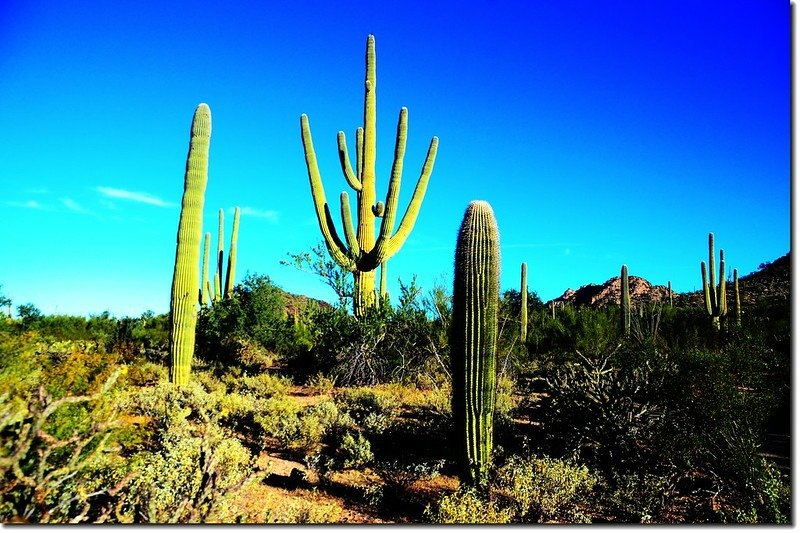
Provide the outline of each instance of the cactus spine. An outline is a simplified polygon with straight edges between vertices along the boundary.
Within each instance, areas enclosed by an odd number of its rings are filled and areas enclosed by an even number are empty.
[[[709,264],[707,273],[705,262],[701,262],[701,272],[706,310],[711,319],[713,328],[718,332],[721,328],[721,323],[720,319],[727,314],[725,268],[724,251],[720,249],[720,276],[718,288],[716,281],[714,245],[714,237],[713,233],[709,233],[708,239],[709,255]]]
[[[491,206],[483,201],[473,201],[467,208],[460,229],[456,246],[453,303],[453,324],[451,342],[453,389],[452,405],[462,480],[481,489],[486,486],[492,446],[493,414],[495,405],[497,316],[499,297],[500,254],[498,229]]]
[[[520,285],[521,303],[520,330],[520,339],[522,343],[525,343],[527,339],[528,313],[527,304],[528,291],[527,286],[527,265],[524,261],[521,265],[521,287]]]
[[[353,225],[348,195],[343,191],[340,196],[341,216],[345,239],[344,243],[339,237],[327,203],[314,149],[308,118],[305,114],[301,115],[301,133],[312,196],[319,225],[327,248],[332,258],[340,265],[353,273],[355,294],[353,300],[354,314],[361,317],[367,308],[375,305],[375,269],[395,254],[402,246],[413,228],[423,200],[438,148],[438,137],[433,137],[418,181],[409,204],[396,232],[392,234],[397,216],[399,194],[408,127],[408,113],[405,107],[401,108],[398,123],[393,165],[385,202],[376,202],[375,177],[376,145],[376,68],[374,36],[369,35],[367,41],[364,110],[364,127],[356,129],[356,172],[352,168],[344,132],[340,131],[337,137],[340,163],[347,183],[357,194],[357,231]],[[382,218],[377,240],[375,230],[376,218]]]
[[[232,298],[235,279],[235,274],[237,254],[238,235],[240,214],[240,208],[236,206],[234,213],[234,218],[228,260],[228,265],[226,274],[225,291],[225,298]]]
[[[205,104],[200,104],[195,110],[192,122],[189,151],[187,159],[184,183],[184,190],[178,228],[175,264],[171,295],[170,318],[170,381],[177,385],[184,385],[188,382],[195,345],[195,329],[197,317],[197,297],[199,289],[199,275],[198,268],[202,230],[202,221],[204,198],[208,175],[208,159],[211,130],[211,115],[209,107]]]
[[[631,319],[631,301],[629,288],[628,269],[626,265],[622,265],[621,272],[621,316],[622,334],[626,337],[630,335]]]

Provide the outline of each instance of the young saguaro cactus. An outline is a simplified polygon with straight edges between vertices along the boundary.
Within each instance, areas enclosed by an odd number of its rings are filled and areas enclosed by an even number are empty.
[[[169,349],[170,353],[170,381],[177,385],[184,385],[188,383],[195,344],[195,330],[197,318],[197,298],[199,287],[199,278],[198,265],[199,261],[204,199],[208,175],[208,159],[211,130],[211,115],[209,107],[205,104],[201,104],[195,109],[191,129],[190,144],[185,173],[183,197],[178,229],[174,273],[171,292]]]
[[[376,60],[374,35],[367,37],[364,112],[364,126],[356,129],[356,168],[354,172],[349,156],[344,132],[340,131],[337,138],[340,163],[347,183],[357,194],[357,230],[353,225],[348,195],[345,191],[340,194],[341,215],[345,241],[340,239],[330,212],[316,158],[308,118],[305,114],[301,115],[302,140],[313,200],[318,221],[328,251],[337,263],[353,273],[355,294],[353,300],[354,314],[361,317],[367,308],[376,305],[375,269],[399,251],[413,228],[432,172],[438,147],[438,137],[432,138],[422,170],[409,204],[397,230],[393,233],[398,211],[398,203],[408,127],[408,110],[404,107],[400,109],[392,170],[385,202],[376,201],[375,173],[376,151]],[[377,218],[381,218],[380,228],[376,239],[375,225]]]
[[[713,233],[709,233],[708,239],[709,255],[709,264],[707,273],[705,262],[701,262],[701,272],[705,303],[707,313],[711,318],[713,328],[718,332],[721,328],[721,318],[727,314],[725,268],[724,251],[720,249],[720,271],[719,287],[717,287],[715,268],[714,239]]]
[[[211,303],[212,299],[208,277],[209,270],[210,248],[211,232],[206,232],[204,236],[203,245],[203,255],[202,272],[200,280],[199,299],[200,306],[206,306]]]
[[[622,265],[621,270],[621,322],[622,334],[626,337],[630,335],[631,321],[631,302],[629,286],[628,271],[627,265]]]
[[[527,338],[528,317],[527,300],[528,295],[527,282],[527,265],[524,261],[521,265],[521,283],[520,288],[521,300],[520,333],[520,339],[522,343],[525,343]]]
[[[479,488],[486,488],[493,440],[493,416],[495,404],[496,370],[496,343],[498,320],[500,257],[498,228],[491,206],[483,201],[473,201],[467,208],[460,228],[456,246],[453,303],[453,323],[451,336],[452,386],[452,405],[458,457],[461,467],[461,477],[463,481]]]

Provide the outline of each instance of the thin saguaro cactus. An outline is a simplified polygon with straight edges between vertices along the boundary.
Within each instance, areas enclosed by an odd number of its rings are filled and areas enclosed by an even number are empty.
[[[738,271],[735,267],[733,271],[734,290],[736,321],[736,326],[741,325],[741,306],[739,288],[739,282]]]
[[[206,232],[204,236],[203,245],[203,255],[202,272],[200,282],[201,286],[200,287],[199,302],[201,306],[206,306],[210,304],[212,300],[208,277],[209,269],[211,232]]]
[[[725,275],[725,267],[724,250],[720,249],[720,263],[719,286],[717,287],[715,267],[714,240],[714,234],[710,232],[708,237],[709,257],[708,274],[705,262],[701,262],[701,272],[706,310],[708,315],[711,317],[712,327],[718,332],[721,328],[721,318],[727,314],[726,284]]]
[[[630,336],[631,320],[631,302],[629,286],[628,270],[627,265],[622,265],[621,270],[621,300],[620,304],[621,314],[621,324],[622,334],[626,337]]]
[[[404,107],[400,109],[392,170],[385,202],[377,201],[375,186],[376,138],[376,60],[374,35],[367,37],[364,112],[364,126],[356,129],[356,168],[354,172],[348,153],[345,135],[341,130],[337,137],[340,163],[347,183],[357,194],[357,228],[354,228],[347,191],[340,194],[341,215],[345,241],[340,238],[335,226],[326,197],[314,150],[308,116],[301,114],[301,133],[312,196],[320,229],[330,255],[340,265],[354,274],[354,288],[353,308],[355,316],[362,316],[366,309],[375,305],[375,269],[395,254],[401,248],[414,226],[433,168],[438,146],[438,137],[432,138],[422,170],[408,207],[396,231],[394,227],[398,212],[398,203],[408,127],[408,110]],[[375,225],[377,218],[381,218],[380,228],[376,239]]]
[[[499,297],[500,254],[498,228],[491,206],[483,201],[472,201],[466,210],[456,244],[451,343],[452,381],[452,407],[460,473],[462,480],[481,489],[486,489],[493,439],[493,415],[495,406],[497,317]]]
[[[527,339],[528,319],[527,299],[528,295],[527,280],[527,265],[524,261],[521,265],[521,279],[520,292],[521,296],[520,327],[520,342],[525,343]]]
[[[226,299],[232,297],[235,280],[235,274],[238,243],[238,236],[240,213],[240,208],[235,206],[233,225],[229,252],[228,257],[228,265],[226,273],[225,290],[224,295]]]
[[[208,176],[208,159],[211,131],[211,115],[209,107],[205,104],[200,104],[195,110],[192,122],[189,151],[186,166],[182,204],[178,227],[175,265],[171,292],[169,349],[170,355],[170,381],[177,385],[184,385],[188,383],[195,346],[195,330],[197,318],[197,298],[199,287],[199,274],[198,270],[204,199]]]

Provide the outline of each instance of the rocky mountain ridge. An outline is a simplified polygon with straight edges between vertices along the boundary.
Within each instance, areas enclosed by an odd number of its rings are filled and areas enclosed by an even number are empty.
[[[753,305],[757,298],[769,297],[780,298],[789,298],[791,291],[791,263],[790,252],[772,262],[762,263],[757,271],[739,277],[740,298],[742,305]],[[615,276],[601,284],[588,284],[576,289],[568,289],[560,296],[550,301],[560,305],[602,307],[610,305],[619,305],[621,292],[621,277]],[[632,304],[634,305],[668,301],[669,293],[666,285],[654,285],[644,278],[636,276],[629,276],[629,286]],[[681,293],[672,292],[674,305],[679,306],[703,305],[704,293],[700,291]],[[732,304],[734,296],[732,279],[726,285],[726,291],[729,303]]]

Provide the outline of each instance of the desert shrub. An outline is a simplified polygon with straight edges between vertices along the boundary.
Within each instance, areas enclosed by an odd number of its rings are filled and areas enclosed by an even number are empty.
[[[35,522],[65,522],[106,521],[111,514],[117,491],[128,481],[121,472],[119,457],[114,454],[116,412],[114,396],[109,393],[125,369],[118,368],[90,394],[80,395],[66,394],[54,399],[41,384],[33,390],[18,389],[0,393],[0,478],[3,487],[0,491],[0,521],[19,520]]]
[[[341,412],[334,403],[329,401],[304,408],[287,398],[269,398],[262,402],[254,419],[260,426],[265,435],[276,438],[282,445],[292,449],[304,451],[309,454],[317,450],[326,437],[334,434],[351,425],[352,421],[346,414]]]
[[[400,307],[393,309],[387,305],[380,305],[369,309],[358,320],[342,308],[330,308],[318,309],[311,319],[312,347],[303,359],[293,360],[291,365],[303,378],[320,372],[332,378],[340,385],[371,385],[393,381],[399,381],[421,374],[431,375],[447,371],[447,344],[443,321],[428,319],[418,288],[413,283],[409,286],[401,285]]]
[[[250,394],[257,398],[261,398],[265,399],[277,396],[285,396],[292,384],[290,379],[265,372],[251,376],[247,375],[236,377],[229,375],[224,376],[222,381],[228,385],[233,391]]]
[[[335,380],[325,375],[321,372],[318,373],[308,378],[306,382],[307,386],[313,390],[315,394],[324,395],[329,394],[333,392],[335,385]]]
[[[488,500],[478,495],[474,489],[462,489],[452,494],[446,495],[433,504],[429,504],[425,510],[425,517],[435,524],[506,524],[512,521],[514,514],[513,509],[501,506],[495,501]]]
[[[337,448],[336,453],[342,468],[347,469],[360,469],[371,463],[374,459],[374,455],[371,449],[370,442],[360,433],[355,433],[348,431],[343,434]]]
[[[598,359],[585,358],[579,363],[570,363],[547,378],[551,399],[545,422],[548,435],[577,459],[603,471],[607,475],[642,467],[650,462],[656,452],[653,448],[653,435],[664,414],[663,407],[654,402],[653,392],[659,388],[662,378],[646,364],[624,371],[614,365],[609,355]]]
[[[395,389],[368,387],[355,387],[351,388],[343,388],[336,390],[333,396],[333,400],[342,411],[347,412],[356,423],[363,423],[368,416],[382,416],[391,418],[399,408],[400,404]]]
[[[200,357],[227,365],[248,363],[248,359],[254,359],[257,366],[263,365],[265,352],[257,353],[248,341],[256,344],[266,351],[280,355],[291,354],[297,350],[303,350],[303,345],[307,343],[307,333],[295,327],[293,320],[287,313],[285,294],[267,276],[249,275],[235,288],[233,296],[201,309],[198,320],[197,350]]]
[[[590,523],[590,517],[584,512],[584,507],[597,480],[585,466],[576,466],[568,462],[547,458],[534,458],[526,459],[513,455],[497,472],[496,489],[501,496],[510,503],[519,519],[525,522],[549,522]]]

